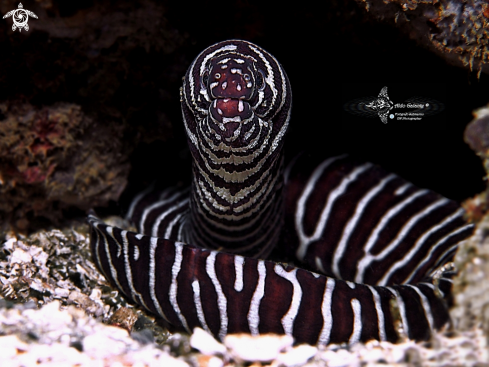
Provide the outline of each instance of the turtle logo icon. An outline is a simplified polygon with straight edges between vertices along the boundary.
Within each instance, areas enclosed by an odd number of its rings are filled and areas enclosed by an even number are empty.
[[[19,3],[18,8],[9,12],[3,16],[3,19],[12,16],[13,20],[12,30],[14,31],[18,28],[20,33],[22,29],[23,28],[27,31],[29,30],[28,21],[29,16],[33,17],[37,19],[38,18],[36,14],[31,11],[24,9],[22,3]]]

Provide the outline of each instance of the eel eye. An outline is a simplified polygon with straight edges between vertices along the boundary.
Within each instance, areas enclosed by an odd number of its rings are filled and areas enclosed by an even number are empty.
[[[215,73],[214,77],[216,78],[214,79],[220,79],[221,78],[221,74],[219,73]]]
[[[243,77],[245,81],[250,81],[251,78],[249,74],[244,74]]]
[[[256,86],[260,91],[264,90],[266,85],[265,80],[265,76],[264,72],[260,69],[258,69],[258,74],[256,80]]]

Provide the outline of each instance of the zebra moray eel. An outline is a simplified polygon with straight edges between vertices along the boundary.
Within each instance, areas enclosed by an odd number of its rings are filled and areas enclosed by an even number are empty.
[[[193,160],[193,180],[190,188],[148,189],[134,198],[126,217],[138,226],[138,234],[110,226],[93,216],[88,219],[91,229],[91,247],[96,264],[105,277],[130,299],[178,328],[190,331],[199,326],[221,339],[228,333],[244,332],[254,335],[265,333],[291,334],[300,344],[352,343],[374,339],[394,342],[405,336],[415,340],[427,340],[433,329],[439,329],[449,323],[448,305],[450,301],[451,274],[447,266],[459,243],[472,234],[473,226],[464,222],[462,209],[455,203],[429,190],[422,189],[370,163],[357,163],[345,156],[316,161],[302,154],[284,169],[282,149],[291,111],[291,88],[285,72],[276,59],[263,49],[247,41],[229,40],[210,46],[194,60],[186,74],[181,92],[183,119]],[[268,259],[275,248],[280,248],[298,267]]]

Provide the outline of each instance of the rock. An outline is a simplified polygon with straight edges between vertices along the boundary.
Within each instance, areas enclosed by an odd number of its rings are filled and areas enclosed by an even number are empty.
[[[376,18],[394,23],[413,39],[453,64],[477,71],[479,78],[481,72],[489,73],[489,45],[487,41],[489,37],[489,30],[487,26],[489,19],[489,4],[483,1],[475,0],[464,1],[460,0],[444,0],[435,2],[420,0],[403,1],[399,0],[355,0],[360,4],[364,6],[366,10]]]
[[[12,359],[18,354],[26,351],[28,348],[27,344],[19,340],[17,336],[13,335],[6,336],[0,336],[0,354],[3,359],[7,360]]]
[[[50,330],[58,330],[58,332],[63,333],[61,332],[70,328],[72,322],[72,318],[70,314],[66,312],[60,311],[60,305],[59,301],[54,301],[47,304],[39,310],[35,309],[29,309],[24,311],[23,314],[25,316],[31,321],[43,328],[47,331]]]
[[[309,345],[299,345],[284,353],[278,355],[276,360],[280,366],[281,365],[288,367],[298,366],[303,365],[310,359],[315,356],[318,350],[317,348]]]
[[[170,100],[178,112],[178,86],[189,62],[172,53],[181,47],[186,37],[171,26],[166,19],[166,5],[157,1],[143,1],[137,4],[130,1],[58,3],[49,0],[25,4],[27,9],[35,13],[39,19],[29,18],[29,31],[12,32],[12,18],[2,20],[0,24],[0,46],[3,56],[0,60],[0,137],[0,222],[8,220],[20,230],[27,232],[49,222],[59,224],[67,213],[72,217],[93,207],[105,206],[118,200],[126,185],[129,172],[129,157],[140,141],[163,140],[169,138],[171,127],[166,100]],[[0,3],[0,14],[5,14],[18,6],[19,2],[5,0]]]
[[[86,115],[78,104],[58,103],[40,108],[27,103],[0,103],[0,113],[3,117],[0,127],[0,182],[0,194],[2,198],[0,205],[0,218],[9,219],[24,231],[30,227],[29,218],[40,216],[58,223],[62,216],[61,210],[72,207],[83,209],[107,205],[110,200],[117,200],[126,186],[129,169],[128,157],[131,150],[124,146],[121,138],[123,133],[122,125],[114,123],[101,123]]]
[[[103,314],[103,306],[101,302],[97,302],[93,300],[88,296],[80,292],[76,291],[72,291],[69,295],[67,300],[67,304],[73,304],[77,305],[86,311],[87,313],[99,316]]]
[[[190,345],[194,348],[200,351],[202,354],[211,356],[214,355],[222,355],[227,351],[224,345],[215,340],[213,336],[207,332],[200,328],[195,328],[192,335],[190,339]]]
[[[328,350],[320,354],[321,360],[325,362],[328,367],[360,367],[361,365],[359,358],[354,354],[347,351],[343,349],[337,350],[339,351]]]
[[[455,328],[462,331],[472,331],[476,328],[482,328],[489,341],[489,209],[489,203],[488,199],[489,187],[473,199],[468,199],[463,205],[467,212],[468,218],[477,224],[473,236],[462,243],[455,257],[454,261],[459,272],[454,281],[453,289],[455,305],[450,312]],[[464,136],[465,140],[469,145],[482,159],[487,176],[489,173],[489,105],[474,111],[474,120],[467,125]]]
[[[115,311],[112,315],[109,320],[109,324],[120,327],[130,332],[138,318],[137,314],[132,308],[122,307]]]
[[[93,366],[153,366],[162,365],[174,367],[189,367],[187,363],[171,356],[166,352],[161,350],[154,344],[143,346],[131,338],[126,330],[116,327],[105,325],[70,305],[67,309],[60,309],[59,300],[48,304],[39,309],[27,309],[23,307],[8,310],[0,308],[0,330],[8,335],[0,336],[0,351],[2,367],[47,365],[88,367]]]
[[[14,252],[12,253],[11,258],[11,263],[14,264],[30,263],[32,261],[32,257],[29,253],[25,251],[20,248],[16,248]]]
[[[108,326],[97,333],[86,336],[83,340],[83,351],[96,358],[97,359],[108,359],[113,356],[118,355],[123,353],[126,347],[125,341],[130,337],[126,330],[116,327]]]
[[[266,362],[274,360],[278,357],[280,353],[290,348],[293,343],[293,338],[288,335],[282,335],[268,334],[257,336],[252,336],[248,334],[233,334],[225,336],[224,344],[228,349],[231,356],[239,361],[251,361]]]

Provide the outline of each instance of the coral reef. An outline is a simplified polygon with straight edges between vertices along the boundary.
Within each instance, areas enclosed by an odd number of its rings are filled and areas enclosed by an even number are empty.
[[[6,219],[13,220],[20,229],[26,229],[29,225],[27,217],[44,216],[55,222],[61,218],[61,209],[73,206],[84,209],[99,205],[105,205],[111,200],[117,200],[126,185],[129,168],[128,157],[132,149],[122,144],[123,125],[115,123],[102,123],[85,115],[79,105],[64,103],[58,103],[48,107],[37,108],[27,103],[0,103],[1,122],[0,127],[0,194],[2,198],[0,205],[0,211]]]
[[[468,218],[477,224],[474,235],[461,246],[455,258],[455,263],[460,273],[454,281],[455,307],[450,311],[456,330],[472,330],[480,327],[489,341],[489,210],[489,187],[485,191],[473,198],[466,200],[463,204],[467,212]],[[489,175],[489,105],[474,111],[475,118],[466,128],[464,138],[471,148],[481,157],[487,174]]]
[[[441,0],[437,1],[415,0],[406,1],[396,0],[356,0],[377,18],[393,21],[412,38],[452,63],[477,71],[479,77],[481,72],[489,73],[489,4],[484,0]]]

